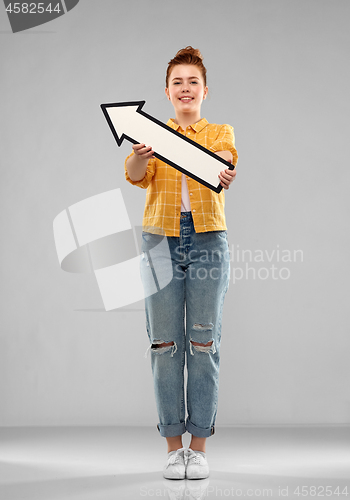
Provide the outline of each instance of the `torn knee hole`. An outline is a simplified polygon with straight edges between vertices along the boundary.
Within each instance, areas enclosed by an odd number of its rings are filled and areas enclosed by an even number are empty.
[[[214,325],[211,323],[207,324],[203,324],[195,323],[192,328],[197,331],[209,331],[213,329]]]
[[[206,343],[202,343],[196,342],[191,339],[190,342],[190,355],[194,355],[193,349],[198,352],[203,352],[209,354],[209,353],[213,353],[213,355],[216,351],[215,345],[213,341],[214,340],[209,341]]]
[[[212,345],[213,341],[210,341],[207,343],[206,344],[197,342],[191,341],[192,344],[196,346],[208,346]]]
[[[153,340],[152,345],[151,343],[150,349],[157,354],[162,354],[171,350],[171,355],[172,357],[177,350],[177,346],[176,343],[172,341],[168,342],[165,342],[161,340]]]
[[[163,342],[161,343],[152,343],[151,348],[153,349],[157,349],[162,347],[166,347],[174,345],[174,342],[169,342],[167,343]]]

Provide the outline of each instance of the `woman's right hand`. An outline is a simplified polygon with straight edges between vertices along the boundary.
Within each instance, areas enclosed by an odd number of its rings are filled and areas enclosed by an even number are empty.
[[[141,159],[143,159],[156,158],[152,155],[154,155],[154,151],[153,151],[151,146],[147,146],[143,143],[139,143],[141,144],[134,144],[132,147],[135,154],[137,156]]]

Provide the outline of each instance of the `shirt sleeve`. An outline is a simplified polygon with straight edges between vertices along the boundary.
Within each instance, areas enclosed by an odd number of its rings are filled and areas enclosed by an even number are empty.
[[[125,166],[124,164],[125,172],[125,176],[126,180],[132,184],[145,189],[148,187],[155,173],[156,165],[156,159],[151,157],[148,163],[145,175],[143,179],[136,181],[131,180],[128,173],[126,166],[126,163],[129,158],[134,155],[133,151],[125,160]]]
[[[233,159],[232,164],[236,166],[238,161],[238,156],[237,151],[235,147],[235,140],[234,131],[233,127],[227,124],[223,124],[220,128],[219,132],[214,142],[208,149],[213,152],[224,151],[229,151],[233,154]]]

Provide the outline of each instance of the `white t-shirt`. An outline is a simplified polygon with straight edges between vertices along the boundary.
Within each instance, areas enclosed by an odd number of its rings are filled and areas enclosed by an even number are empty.
[[[181,212],[190,212],[191,210],[190,200],[187,182],[186,177],[183,173],[182,175],[182,188],[181,207]]]

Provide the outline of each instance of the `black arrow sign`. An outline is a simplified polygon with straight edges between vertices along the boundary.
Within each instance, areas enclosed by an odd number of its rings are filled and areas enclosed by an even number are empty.
[[[151,145],[154,151],[154,156],[194,179],[219,194],[222,189],[218,175],[225,168],[234,169],[233,165],[194,141],[176,131],[162,122],[141,110],[146,101],[136,101],[134,102],[126,102],[101,104],[101,108],[117,143],[119,147],[125,139],[134,144],[141,143]]]

